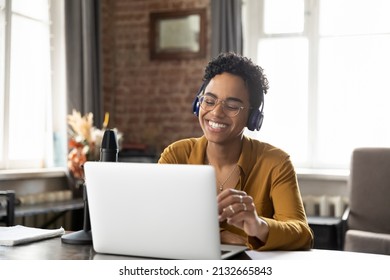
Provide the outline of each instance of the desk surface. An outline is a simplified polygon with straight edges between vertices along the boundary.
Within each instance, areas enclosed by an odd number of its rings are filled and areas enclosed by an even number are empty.
[[[97,254],[93,249],[92,245],[75,245],[62,243],[61,238],[58,237],[37,242],[10,247],[0,246],[0,260],[91,260],[95,259],[104,260],[118,260],[135,259],[131,257]],[[267,252],[247,251],[237,256],[236,259],[243,260],[324,260],[363,260],[367,259],[374,260],[383,260],[390,261],[390,256],[371,254],[347,252],[343,251],[329,250],[314,249],[309,251],[273,251]]]

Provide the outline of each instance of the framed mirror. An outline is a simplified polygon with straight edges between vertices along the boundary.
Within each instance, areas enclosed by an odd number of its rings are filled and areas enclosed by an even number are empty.
[[[194,10],[177,11],[167,12],[158,12],[150,14],[150,56],[152,60],[157,59],[184,59],[203,58],[206,53],[206,13],[205,9],[196,9]]]

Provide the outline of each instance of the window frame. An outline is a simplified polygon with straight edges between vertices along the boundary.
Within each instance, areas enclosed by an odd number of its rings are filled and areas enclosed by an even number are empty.
[[[294,33],[286,33],[268,34],[263,32],[264,28],[263,17],[258,15],[264,12],[264,0],[257,1],[243,0],[244,9],[243,14],[244,43],[244,55],[250,57],[254,62],[258,61],[257,49],[259,39],[294,38],[305,38],[308,42],[308,80],[307,88],[309,92],[317,92],[317,71],[318,58],[316,54],[318,51],[318,36],[316,36],[318,28],[318,9],[315,1],[304,0],[304,10],[305,10],[303,31]],[[307,110],[309,116],[307,125],[308,131],[308,143],[307,152],[311,160],[307,162],[305,166],[300,168],[308,170],[319,168],[314,165],[316,154],[316,140],[315,142],[317,115],[316,110],[317,98],[317,94],[308,94]],[[256,135],[246,130],[247,134],[256,138]]]
[[[46,122],[47,129],[45,137],[45,151],[40,160],[10,160],[8,155],[9,137],[2,137],[2,143],[0,140],[0,149],[4,150],[0,154],[0,170],[19,170],[23,171],[40,169],[47,170],[58,167],[62,168],[66,167],[67,144],[66,123],[66,88],[65,39],[64,16],[64,0],[48,0],[49,16],[49,23],[48,23],[50,43],[50,64],[51,77],[49,95],[46,99],[48,106]],[[0,120],[0,127],[4,133],[2,134],[7,136],[9,129],[9,105],[11,62],[11,53],[12,7],[12,0],[4,0],[5,8],[5,31],[4,54],[0,54],[5,57],[3,68],[4,78],[1,90],[4,95],[3,112],[3,116]]]
[[[319,120],[318,105],[320,95],[319,88],[319,64],[320,54],[319,50],[321,38],[329,37],[320,34],[320,2],[316,0],[304,0],[304,29],[302,33],[279,34],[265,34],[263,31],[263,18],[262,14],[264,10],[263,5],[264,1],[259,1],[243,0],[244,38],[244,55],[250,57],[254,62],[258,61],[257,47],[259,39],[298,37],[303,37],[307,39],[309,45],[308,60],[308,78],[307,85],[308,93],[307,108],[308,116],[306,125],[308,134],[307,139],[308,146],[307,151],[308,155],[307,162],[304,166],[299,165],[298,169],[307,170],[316,170],[321,173],[321,170],[334,170],[334,173],[343,172],[349,169],[348,163],[344,163],[339,165],[331,163],[324,163],[320,161],[319,148],[320,143],[317,138],[319,129],[318,124]],[[253,136],[257,138],[254,134],[248,133],[249,136]]]

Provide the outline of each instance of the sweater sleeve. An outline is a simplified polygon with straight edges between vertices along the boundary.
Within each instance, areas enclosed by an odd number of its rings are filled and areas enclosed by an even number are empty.
[[[179,140],[166,147],[160,156],[158,163],[179,164],[203,164],[204,160],[204,155],[207,142],[205,136],[200,138],[190,138]]]
[[[299,250],[312,248],[313,242],[313,234],[307,222],[306,215],[303,206],[296,176],[294,169],[289,157],[288,157],[271,171],[269,179],[270,183],[270,199],[273,206],[273,213],[272,217],[268,217],[260,216],[265,220],[269,227],[269,232],[267,241],[263,243],[252,237],[248,237],[249,246],[253,249],[258,250]],[[261,205],[261,201],[254,202]]]
[[[192,149],[193,146],[195,142],[193,139],[184,139],[173,143],[164,149],[158,161],[158,163],[176,164],[183,164],[188,163],[188,160],[190,156]]]
[[[169,145],[171,146],[166,147],[160,156],[158,163],[162,163],[162,164],[166,163],[167,164],[171,164],[178,163],[177,153],[175,153],[175,146],[173,145]]]

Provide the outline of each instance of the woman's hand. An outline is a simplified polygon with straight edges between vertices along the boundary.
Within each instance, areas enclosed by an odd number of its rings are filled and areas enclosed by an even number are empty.
[[[259,239],[263,242],[266,242],[268,235],[269,229],[267,223],[257,215],[255,206],[253,202],[253,198],[249,196],[244,192],[233,189],[226,189],[217,196],[218,204],[219,217],[219,221],[221,222],[226,220],[228,224],[232,225],[243,230],[249,236],[257,237]]]

